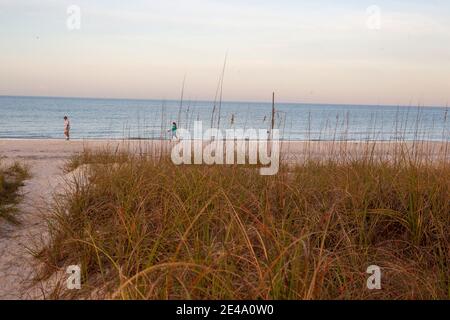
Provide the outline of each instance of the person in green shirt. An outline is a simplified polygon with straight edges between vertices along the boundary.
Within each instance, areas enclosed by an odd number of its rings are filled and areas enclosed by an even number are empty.
[[[177,134],[177,126],[176,122],[173,122],[172,124],[172,128],[168,131],[171,132],[171,136],[172,140],[176,140],[178,139]]]

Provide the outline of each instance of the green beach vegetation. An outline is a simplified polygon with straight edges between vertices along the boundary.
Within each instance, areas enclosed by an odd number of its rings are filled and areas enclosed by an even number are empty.
[[[66,291],[63,282],[54,290],[53,298],[131,299],[450,299],[450,165],[447,157],[430,162],[421,161],[413,154],[397,153],[388,160],[375,159],[369,151],[365,157],[323,161],[312,159],[293,164],[282,164],[276,176],[261,176],[256,168],[247,166],[174,166],[169,159],[130,153],[94,152],[87,150],[67,163],[68,172],[84,164],[82,175],[77,175],[63,193],[55,197],[53,212],[49,219],[50,242],[36,255],[45,265],[38,278],[44,280],[70,265],[80,265],[82,273],[82,290]],[[377,265],[382,269],[382,290],[367,289],[367,267]]]
[[[70,160],[68,169],[90,163],[64,193],[55,198],[54,212],[49,221],[51,241],[38,255],[45,266],[40,275],[41,280],[70,265],[81,265],[83,290],[66,291],[62,282],[53,294],[55,298],[168,299],[450,299],[450,168],[447,157],[428,163],[413,156],[397,156],[388,161],[380,161],[369,155],[363,158],[320,161],[312,160],[292,165],[282,165],[277,176],[262,177],[255,168],[243,166],[175,166],[169,160],[141,155],[86,151]],[[382,274],[382,290],[367,290],[367,268],[371,265],[381,266]]]
[[[17,212],[17,207],[16,207],[20,200],[21,196],[18,189],[22,186],[24,181],[29,178],[29,172],[26,166],[16,163],[10,166],[3,166],[0,161],[0,220],[6,220],[13,223],[19,223],[14,214]]]

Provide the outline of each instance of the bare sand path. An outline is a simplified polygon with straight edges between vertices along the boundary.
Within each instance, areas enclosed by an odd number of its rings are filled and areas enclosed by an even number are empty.
[[[66,159],[72,152],[55,152],[42,143],[38,146],[34,143],[28,144],[16,143],[12,140],[5,143],[0,141],[0,156],[4,157],[3,162],[19,161],[28,165],[32,176],[25,184],[21,191],[24,197],[19,207],[19,212],[17,216],[21,224],[16,226],[0,221],[0,299],[34,299],[45,298],[40,287],[30,287],[35,268],[35,260],[27,249],[33,247],[46,236],[46,224],[42,215],[48,202],[51,198],[52,192],[58,183],[61,175],[61,167]]]

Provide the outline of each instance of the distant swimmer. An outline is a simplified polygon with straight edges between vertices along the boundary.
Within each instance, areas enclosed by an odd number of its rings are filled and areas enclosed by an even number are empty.
[[[65,135],[67,142],[70,138],[70,122],[67,116],[65,116],[64,119],[64,137]]]

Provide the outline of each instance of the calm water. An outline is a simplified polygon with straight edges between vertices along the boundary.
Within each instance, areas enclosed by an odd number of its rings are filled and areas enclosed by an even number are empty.
[[[179,121],[179,127],[191,129],[195,120],[203,121],[204,128],[211,126],[211,118],[214,102],[184,102],[180,112],[180,101],[91,99],[68,98],[4,97],[0,97],[0,138],[62,138],[63,128],[63,116],[68,115],[71,121],[73,139],[91,138],[168,138],[168,130],[172,121]],[[325,105],[298,104],[276,104],[275,124],[281,131],[284,139],[299,140],[415,140],[420,139],[437,141],[450,139],[450,119],[446,108],[432,107],[418,108],[414,107]],[[265,129],[270,127],[271,119],[271,103],[252,103],[224,102],[221,107],[220,128],[246,128]],[[214,122],[217,128],[219,107],[217,105]]]

